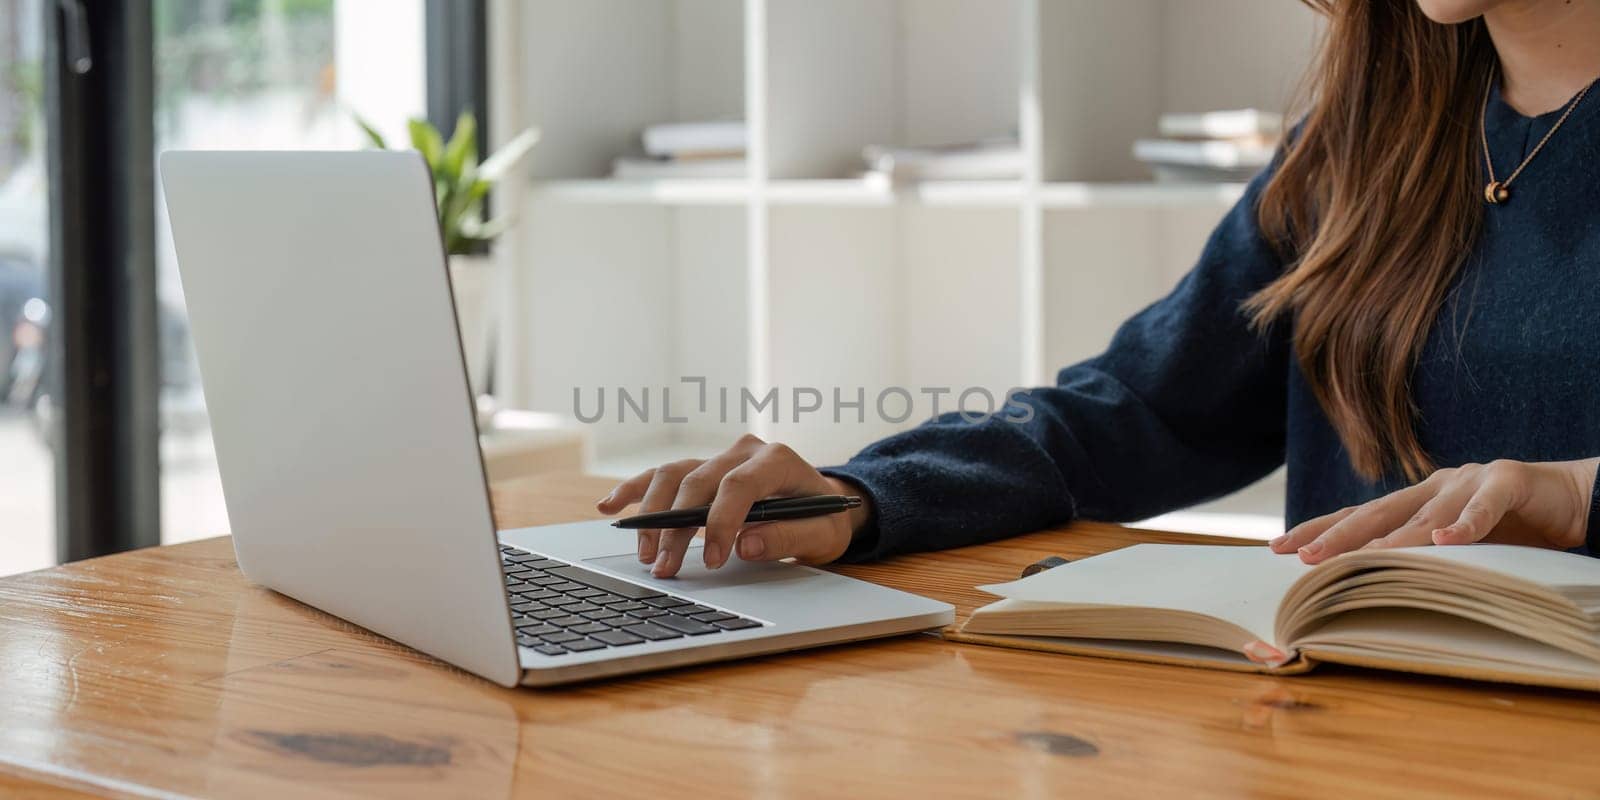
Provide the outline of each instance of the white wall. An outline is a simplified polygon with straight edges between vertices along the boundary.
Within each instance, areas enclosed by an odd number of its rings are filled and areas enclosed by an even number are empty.
[[[1321,17],[1297,0],[1168,0],[1161,36],[1165,62],[1162,92],[1164,107],[1172,112],[1255,107],[1282,110],[1294,99],[1323,27]],[[1229,80],[1216,80],[1218,73],[1229,76]]]

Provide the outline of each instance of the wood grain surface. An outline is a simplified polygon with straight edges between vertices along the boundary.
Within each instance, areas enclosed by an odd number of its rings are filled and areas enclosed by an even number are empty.
[[[921,635],[542,691],[502,689],[243,580],[226,539],[126,553],[0,580],[0,796],[427,797],[1120,797],[1513,796],[1600,797],[1600,699],[1581,694],[1333,669],[1295,678],[1276,678],[960,645]],[[989,545],[838,569],[849,574],[946,600],[968,610],[986,599],[973,585],[1013,577],[1023,566],[1047,555],[1083,556],[1141,541],[1229,541],[1088,523]],[[495,503],[502,528],[586,518],[608,483],[593,478],[546,476],[496,488]]]

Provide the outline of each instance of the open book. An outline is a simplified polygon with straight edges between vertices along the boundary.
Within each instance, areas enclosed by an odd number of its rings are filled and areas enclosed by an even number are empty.
[[[1050,651],[1283,674],[1299,673],[1325,662],[1489,680],[1600,691],[1600,559],[1536,548],[1490,545],[1363,550],[1341,555],[1314,567],[1262,547],[1141,544],[1063,565],[1014,582],[979,587],[1004,599],[977,610],[953,639]],[[1244,653],[1257,640],[1284,654],[1274,664],[1252,659]]]

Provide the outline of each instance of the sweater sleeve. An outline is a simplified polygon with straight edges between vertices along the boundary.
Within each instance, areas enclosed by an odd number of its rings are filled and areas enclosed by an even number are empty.
[[[1258,176],[1212,234],[1196,266],[1170,294],[1122,324],[1103,354],[1059,371],[1056,385],[1015,393],[1001,412],[973,420],[952,412],[871,445],[843,465],[821,471],[859,485],[872,501],[875,515],[844,556],[849,560],[875,559],[899,553],[955,547],[998,539],[1079,519],[1128,522],[1224,495],[1266,475],[1284,462],[1289,343],[1282,324],[1263,333],[1251,329],[1240,303],[1281,274],[1282,263],[1255,224],[1257,201],[1270,172]]]

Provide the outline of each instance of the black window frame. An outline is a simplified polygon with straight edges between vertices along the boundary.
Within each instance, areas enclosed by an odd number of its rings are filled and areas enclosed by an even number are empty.
[[[486,0],[425,0],[424,14],[427,115],[430,122],[447,136],[452,134],[457,116],[463,111],[472,110],[477,120],[476,138],[479,154],[487,154],[489,122],[487,38],[488,12]]]
[[[427,115],[430,122],[447,137],[453,134],[457,118],[464,111],[473,111],[476,120],[475,139],[480,158],[489,154],[490,111],[488,81],[488,0],[425,0],[424,12]],[[483,388],[492,394],[496,388],[495,359],[491,353]],[[485,218],[492,217],[492,192],[481,202]],[[490,248],[480,243],[473,251],[484,255]]]
[[[50,347],[53,449],[55,454],[57,555],[62,563],[160,543],[159,440],[159,379],[154,236],[153,22],[149,4],[132,0],[45,2],[45,68],[50,210]]]

